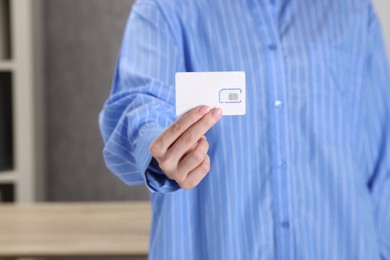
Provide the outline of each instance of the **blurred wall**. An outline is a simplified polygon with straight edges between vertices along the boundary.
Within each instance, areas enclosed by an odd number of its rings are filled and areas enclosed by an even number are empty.
[[[76,0],[45,0],[44,5],[45,24],[46,86],[48,140],[47,155],[48,168],[47,189],[47,196],[49,200],[61,201],[90,200],[122,200],[126,199],[137,200],[150,198],[145,187],[128,187],[107,170],[102,159],[102,149],[103,145],[98,127],[98,114],[109,93],[112,76],[125,24],[129,14],[133,0],[117,0],[113,1],[103,0],[80,1]]]

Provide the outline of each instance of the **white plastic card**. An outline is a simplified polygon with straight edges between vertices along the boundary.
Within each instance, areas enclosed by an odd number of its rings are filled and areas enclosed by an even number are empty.
[[[245,72],[239,71],[234,71],[232,72],[182,72],[176,73],[176,114],[179,116],[196,107],[202,105],[208,105],[211,107],[218,107],[222,109],[224,115],[246,115],[246,93]]]

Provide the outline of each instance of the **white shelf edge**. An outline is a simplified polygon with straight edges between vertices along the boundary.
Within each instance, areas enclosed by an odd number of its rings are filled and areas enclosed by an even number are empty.
[[[12,74],[12,89],[14,153],[15,168],[8,171],[0,171],[0,184],[10,183],[18,186],[14,191],[15,202],[31,202],[44,198],[44,177],[43,179],[44,163],[43,159],[44,151],[43,114],[44,110],[43,103],[42,87],[43,83],[42,70],[43,54],[42,56],[43,47],[41,44],[43,24],[41,12],[42,12],[42,0],[8,0],[10,4],[10,29],[11,55],[10,59],[0,59],[0,73],[8,73]]]
[[[17,180],[17,172],[15,171],[0,171],[0,184],[5,183],[15,183]]]
[[[15,65],[14,61],[0,60],[0,71],[2,72],[13,71],[15,67]]]

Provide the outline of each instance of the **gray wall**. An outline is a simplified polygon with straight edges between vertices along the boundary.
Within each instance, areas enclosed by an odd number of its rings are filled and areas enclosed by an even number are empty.
[[[380,17],[382,25],[382,29],[384,34],[387,45],[388,55],[390,59],[390,11],[390,1],[388,0],[373,0],[373,2],[377,11],[377,12]]]
[[[87,1],[71,0],[44,0],[45,36],[46,88],[48,141],[47,154],[47,196],[49,200],[64,201],[119,200],[132,199],[130,200],[148,199],[149,195],[145,187],[128,187],[107,170],[102,159],[102,143],[98,127],[98,114],[104,101],[108,95],[117,54],[119,49],[125,24],[129,14],[133,0],[91,0]]]

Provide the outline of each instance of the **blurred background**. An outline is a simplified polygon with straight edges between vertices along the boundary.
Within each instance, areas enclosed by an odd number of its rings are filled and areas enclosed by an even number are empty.
[[[133,1],[129,0],[117,0],[113,1],[99,0],[78,1],[74,0],[48,0],[43,2],[44,13],[45,57],[46,69],[45,76],[46,86],[45,90],[47,135],[47,173],[47,199],[52,200],[70,201],[79,200],[148,200],[148,193],[144,187],[127,187],[108,171],[104,165],[102,158],[102,142],[97,122],[98,114],[102,107],[104,101],[108,96],[117,55],[121,42],[122,35]]]
[[[40,201],[72,202],[79,201],[147,201],[150,195],[145,187],[128,187],[107,170],[102,159],[102,143],[98,127],[98,115],[109,93],[115,64],[125,24],[132,6],[133,0],[89,0],[85,1],[71,0],[0,0],[0,201],[7,202],[19,201],[23,202]],[[388,47],[390,51],[390,0],[374,0],[380,18]]]
[[[51,0],[41,2],[41,10],[31,10],[32,13],[41,12],[42,20],[35,23],[40,27],[33,32],[41,35],[32,37],[32,41],[36,41],[43,47],[35,46],[29,51],[42,53],[31,53],[34,57],[43,59],[41,71],[37,70],[35,63],[33,69],[39,73],[39,81],[43,82],[44,88],[39,90],[39,103],[34,104],[38,113],[42,111],[43,115],[42,122],[33,126],[42,127],[36,135],[43,130],[44,146],[36,153],[43,153],[43,165],[38,166],[47,173],[40,184],[38,198],[43,198],[50,201],[88,201],[127,200],[148,200],[148,191],[143,187],[128,187],[121,182],[107,170],[102,159],[102,149],[103,145],[98,127],[98,114],[102,107],[104,101],[108,96],[117,55],[121,42],[122,35],[133,1],[129,0],[117,0],[113,1],[99,0],[78,1],[74,0]],[[16,51],[11,41],[11,54]],[[17,40],[14,36],[11,31],[11,38]],[[2,197],[11,197],[8,193]],[[18,155],[19,151],[15,150],[14,154]],[[17,104],[11,104],[16,108]],[[14,139],[18,140],[14,133]],[[0,188],[0,194],[4,193]]]

